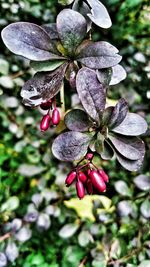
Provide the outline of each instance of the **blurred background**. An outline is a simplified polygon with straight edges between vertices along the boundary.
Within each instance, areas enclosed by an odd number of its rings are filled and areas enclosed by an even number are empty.
[[[106,162],[94,157],[95,163],[103,168],[108,173],[110,180],[107,191],[104,195],[85,198],[81,201],[77,199],[74,187],[66,188],[64,182],[67,174],[70,170],[71,165],[59,162],[52,157],[50,145],[56,134],[55,129],[43,134],[39,131],[39,125],[41,118],[41,111],[36,109],[30,109],[21,105],[20,90],[25,81],[31,77],[33,72],[29,67],[28,61],[14,55],[6,49],[1,40],[0,47],[0,267],[6,266],[29,267],[69,267],[104,267],[108,266],[121,267],[150,267],[150,175],[149,171],[150,157],[150,135],[149,131],[142,137],[146,144],[147,152],[142,170],[138,173],[129,172],[123,169],[115,160]],[[110,88],[108,94],[108,101],[115,104],[120,97],[125,97],[129,103],[130,111],[140,113],[150,124],[150,91],[149,87],[150,71],[150,62],[148,58],[150,54],[150,7],[147,0],[108,0],[103,2],[109,11],[113,26],[108,30],[101,30],[94,26],[92,36],[94,40],[104,40],[108,41],[117,47],[123,57],[122,65],[126,68],[128,74],[127,79],[118,85]],[[0,0],[0,30],[11,22],[24,21],[33,22],[39,25],[54,22],[57,14],[63,8],[54,0],[22,0],[18,1],[12,0]],[[72,102],[76,100],[72,91]]]

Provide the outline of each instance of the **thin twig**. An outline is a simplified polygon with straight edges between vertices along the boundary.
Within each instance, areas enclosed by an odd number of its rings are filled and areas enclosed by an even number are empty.
[[[7,233],[4,235],[0,237],[0,242],[2,242],[7,239],[10,238],[11,234],[9,231],[8,233]]]
[[[60,100],[63,113],[64,115],[65,111],[65,102],[64,89],[64,83],[63,83],[60,90]]]
[[[84,267],[87,261],[87,256],[85,256],[83,260],[81,262],[78,267]]]

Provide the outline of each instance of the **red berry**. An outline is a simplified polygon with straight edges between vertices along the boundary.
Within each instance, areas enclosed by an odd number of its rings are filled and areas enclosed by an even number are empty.
[[[51,106],[52,104],[52,100],[48,100],[50,101],[45,102],[40,105],[40,108],[44,110],[48,110]]]
[[[84,197],[85,193],[85,191],[83,183],[79,180],[76,182],[76,189],[78,197],[81,199]]]
[[[102,178],[103,178],[104,182],[108,182],[109,180],[109,179],[108,175],[103,171],[105,170],[99,169],[98,171]]]
[[[51,119],[49,114],[45,114],[47,115],[44,115],[41,121],[40,126],[41,131],[45,131],[49,128],[50,124],[50,121]]]
[[[79,180],[84,183],[86,182],[87,178],[87,177],[84,173],[80,171],[78,175]]]
[[[93,194],[93,187],[92,183],[90,179],[88,179],[86,183],[86,187],[88,194],[91,194],[89,195]]]
[[[93,153],[87,153],[85,157],[86,159],[91,160],[93,157]]]
[[[90,176],[91,170],[92,169],[88,169],[87,172],[88,176]]]
[[[52,121],[53,125],[58,125],[60,121],[60,114],[58,109],[56,108],[55,108],[52,113]]]
[[[68,175],[65,181],[65,184],[69,186],[70,185],[72,184],[75,179],[77,174],[76,175],[76,171],[71,171]]]
[[[91,181],[93,185],[98,191],[103,192],[106,190],[106,185],[103,179],[97,171],[93,170],[89,173],[91,174],[89,175],[91,179]]]

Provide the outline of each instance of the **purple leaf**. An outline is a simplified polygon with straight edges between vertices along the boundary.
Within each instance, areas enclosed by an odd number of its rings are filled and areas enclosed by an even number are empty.
[[[102,28],[105,28],[106,29],[111,27],[112,25],[112,23],[109,15],[106,8],[105,7],[100,1],[96,0],[87,0],[88,3],[91,7],[92,8],[91,11],[92,14],[88,14],[89,17],[92,21],[93,22],[98,26]]]
[[[62,65],[65,61],[59,60],[51,60],[49,61],[41,61],[43,62],[32,61],[30,62],[30,66],[37,72],[41,72],[45,71],[44,72],[56,70],[55,69]]]
[[[102,115],[102,124],[108,126],[109,124],[110,118],[111,120],[112,113],[114,109],[114,107],[112,106],[108,106],[110,107],[107,107],[104,111]]]
[[[45,24],[41,26],[47,33],[49,36],[51,40],[55,40],[59,39],[58,33],[57,30],[56,23],[51,23],[49,24]]]
[[[114,155],[114,151],[113,150],[107,142],[108,141],[104,141],[104,148],[100,155],[102,156],[100,157],[104,160],[108,160],[112,159],[113,155]]]
[[[77,57],[77,60],[88,67],[94,69],[100,69],[112,67],[116,65],[121,61],[122,57],[119,55],[118,54],[118,49],[117,49],[112,45],[107,42],[103,41],[99,41],[99,42],[92,43],[92,42],[82,49]]]
[[[117,65],[113,67],[112,68],[112,75],[109,85],[115,85],[119,83],[127,77],[126,71],[125,70],[122,66],[118,64],[119,65]]]
[[[68,63],[65,63],[53,72],[40,72],[36,73],[34,77],[26,82],[23,87],[21,91],[21,96],[23,97],[23,101],[25,105],[32,106],[37,106],[44,102],[48,101],[58,93],[62,84],[67,66]]]
[[[80,0],[75,0],[73,5],[72,8],[73,10],[77,11],[84,16],[87,22],[87,30],[88,32],[91,28],[92,23],[90,17],[89,19],[88,13],[92,12],[91,11],[89,7],[84,1],[80,2]]]
[[[111,79],[112,72],[112,68],[110,68],[106,69],[96,70],[98,80],[105,86],[108,87]]]
[[[65,9],[61,11],[57,17],[57,28],[59,36],[61,40],[63,46],[67,51],[70,54],[72,54],[83,40],[86,34],[87,28],[87,24],[85,18],[79,13],[70,9]]]
[[[96,72],[92,70],[85,67],[81,69],[80,69],[77,75],[76,80],[77,91],[82,104],[84,108],[91,118],[92,118],[97,122],[99,122],[99,117],[100,113],[104,110],[105,107],[106,97],[105,89],[102,84],[98,81],[97,77]]]
[[[125,157],[132,160],[136,160],[140,158],[141,156],[140,148],[141,149],[143,148],[143,144],[141,140],[139,138],[135,137],[126,137],[113,134],[115,135],[108,134],[110,135],[108,137],[111,142],[117,151]]]
[[[139,139],[140,141],[138,142],[141,142],[140,145],[138,143],[136,148],[139,149],[140,153],[141,153],[141,157],[137,160],[131,160],[126,158],[122,156],[119,152],[115,151],[116,157],[119,163],[126,169],[130,171],[138,171],[141,167],[143,163],[145,151],[145,146],[143,141]]]
[[[92,125],[92,124],[89,119],[88,115],[82,110],[78,109],[75,109],[71,111],[66,114],[65,118],[65,122],[66,126],[69,130],[74,131],[83,132],[88,131],[88,130]]]
[[[122,123],[122,122],[125,118],[127,114],[128,110],[128,105],[125,99],[121,98],[116,105],[113,110],[109,123],[109,127],[112,128],[116,127]]]
[[[26,22],[17,22],[9,25],[2,30],[2,38],[5,44],[10,51],[16,54],[27,58],[31,60],[37,61],[41,61],[55,59],[64,59],[58,55],[54,54],[54,49],[50,39],[46,31],[39,26],[35,24]]]
[[[147,128],[147,124],[145,120],[139,115],[134,113],[127,113],[127,114],[125,118],[120,125],[112,129],[112,131],[123,135],[132,136],[137,136],[142,134],[146,132]]]
[[[92,137],[88,134],[77,132],[73,131],[75,132],[69,131],[71,132],[66,132],[59,135],[54,141],[52,147],[52,152],[57,159],[64,161],[70,161],[79,160],[84,157],[87,152],[88,147]]]

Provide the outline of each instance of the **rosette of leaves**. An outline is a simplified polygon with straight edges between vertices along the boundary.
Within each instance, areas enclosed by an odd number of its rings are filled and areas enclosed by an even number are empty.
[[[64,9],[57,15],[56,23],[42,26],[39,26],[35,24],[26,22],[18,22],[10,24],[2,30],[2,38],[5,44],[10,51],[16,54],[24,57],[30,60],[31,65],[37,73],[29,80],[25,83],[21,91],[21,95],[25,104],[29,106],[37,106],[44,102],[46,102],[58,93],[62,85],[65,76],[70,82],[70,84],[75,86],[76,82],[76,73],[83,65],[91,69],[104,69],[114,67],[120,62],[122,57],[118,54],[119,50],[107,42],[103,41],[93,42],[87,39],[87,22],[84,16],[78,12],[70,9]]]
[[[58,4],[59,3],[63,5],[68,5],[73,4],[72,9],[73,9],[79,12],[85,17],[88,22],[89,29],[91,28],[91,24],[92,22],[96,24],[98,26],[106,29],[111,27],[112,23],[109,15],[105,6],[98,0],[84,0],[86,1],[80,0],[58,0]]]
[[[56,158],[65,161],[73,161],[83,159],[89,148],[100,155],[102,159],[106,160],[110,159],[115,155],[120,164],[129,171],[137,171],[141,166],[144,158],[145,150],[144,143],[138,136],[144,133],[147,129],[147,123],[140,115],[129,112],[127,103],[123,98],[119,100],[115,107],[111,106],[105,108],[106,102],[106,89],[110,81],[106,71],[97,72],[88,68],[84,67],[77,73],[77,89],[80,100],[85,110],[75,109],[67,113],[65,117],[65,121],[66,127],[71,131],[64,132],[55,139],[52,148],[53,153]]]

